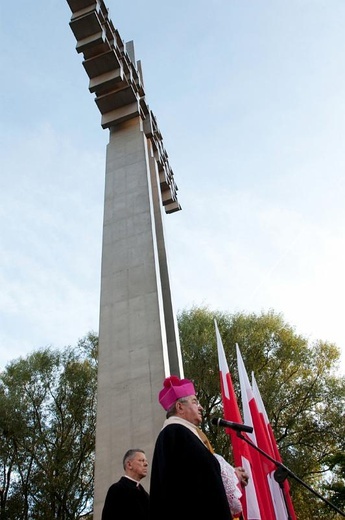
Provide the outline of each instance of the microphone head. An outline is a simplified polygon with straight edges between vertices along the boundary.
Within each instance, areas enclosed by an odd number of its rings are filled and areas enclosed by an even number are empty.
[[[216,425],[214,426],[219,426],[219,422],[220,420],[219,418],[213,417],[211,420],[211,424]]]

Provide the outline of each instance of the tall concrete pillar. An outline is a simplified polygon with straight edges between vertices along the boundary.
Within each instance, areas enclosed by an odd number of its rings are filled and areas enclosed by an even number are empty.
[[[171,373],[183,377],[183,371],[178,334],[172,300],[164,233],[164,216],[181,209],[177,199],[177,189],[157,121],[146,102],[140,63],[135,61],[133,42],[124,43],[108,16],[108,10],[102,0],[67,0],[72,12],[70,26],[77,40],[76,50],[84,56],[83,65],[89,78],[89,88],[101,113],[101,127],[109,130],[109,143],[107,147],[101,277],[96,441],[94,511],[94,520],[100,520],[107,488],[123,474],[122,457],[127,449],[138,447],[145,450],[150,462],[155,441],[163,422],[164,414],[158,403],[157,397],[164,378]],[[149,487],[149,474],[143,486]]]

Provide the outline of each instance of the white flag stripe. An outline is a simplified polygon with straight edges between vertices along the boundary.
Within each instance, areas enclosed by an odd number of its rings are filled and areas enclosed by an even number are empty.
[[[223,386],[225,397],[230,400],[230,392],[228,387],[228,383],[226,378],[226,374],[229,373],[229,370],[225,356],[225,354],[222,342],[218,328],[216,320],[214,320],[216,333],[217,344],[218,358],[221,374]]]
[[[259,410],[263,415],[265,420],[265,425],[269,424],[269,420],[262,400],[261,395],[258,388],[254,375],[254,372],[252,372],[252,386],[253,394],[257,404],[257,406]]]
[[[246,499],[247,509],[247,516],[248,520],[261,520],[260,510],[258,502],[252,473],[250,464],[248,460],[242,455],[242,465],[249,477],[248,483],[244,490]]]
[[[251,414],[249,406],[249,401],[254,398],[250,384],[250,383],[243,361],[238,344],[236,343],[237,360],[242,400],[243,416],[244,423],[248,425],[253,427],[253,423]],[[256,445],[257,443],[254,429],[251,434],[248,434],[249,437]],[[246,395],[246,399],[242,398]]]

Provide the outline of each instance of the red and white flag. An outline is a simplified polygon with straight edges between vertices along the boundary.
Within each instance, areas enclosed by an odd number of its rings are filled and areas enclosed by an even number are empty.
[[[244,467],[249,476],[248,486],[242,490],[243,519],[248,520],[296,520],[289,490],[289,484],[286,478],[280,486],[274,479],[274,474],[277,467],[276,461],[282,462],[272,429],[270,424],[253,373],[251,387],[238,345],[236,344],[238,370],[241,390],[243,415],[245,424],[253,428],[253,433],[249,434],[244,432],[238,433],[230,428],[226,428],[226,432],[230,437],[235,465]],[[215,325],[222,397],[225,420],[239,423],[243,423],[239,409],[216,320]],[[262,450],[261,454],[255,446]],[[268,453],[268,458],[262,453]]]
[[[286,479],[279,485],[274,479],[273,475],[271,491],[273,497],[277,520],[296,520],[296,516],[294,510],[290,493],[290,488],[288,480]],[[282,462],[281,458],[275,438],[274,433],[268,418],[254,375],[252,372],[252,385],[253,395],[258,407],[259,412],[262,417],[262,422],[266,431],[266,434],[269,440],[271,450],[268,452],[271,457],[278,462]]]
[[[270,458],[277,461],[276,455],[278,451],[276,444],[272,442],[272,437],[269,433],[267,426],[268,422],[267,415],[263,413],[263,403],[257,387],[255,394],[250,384],[238,345],[236,345],[238,369],[241,391],[243,414],[245,423],[253,426],[253,434],[250,434],[251,441],[267,455],[259,454],[258,465],[255,466],[255,472],[258,471],[258,478],[261,473],[261,493],[265,493],[267,506],[273,519],[278,520],[288,520],[289,518],[285,501],[285,495],[279,485],[274,478],[274,474],[277,466]],[[281,461],[279,456],[279,463]],[[291,519],[295,517],[290,516]],[[255,450],[255,448],[250,449]]]
[[[247,374],[246,373],[241,355],[237,344],[236,343],[237,361],[242,401],[243,417],[245,424],[253,427],[253,432],[247,435],[249,439],[255,446],[259,446],[262,450],[266,452],[268,447],[268,442],[266,437],[262,428],[261,418],[257,408]],[[274,506],[269,483],[268,477],[275,468],[275,465],[261,454],[254,447],[249,444],[249,449],[253,462],[253,477],[257,488],[257,492],[261,499],[260,505],[260,509],[262,513],[262,518],[266,520],[277,520],[275,514]]]
[[[230,437],[235,466],[243,466],[249,477],[248,485],[245,488],[241,489],[242,493],[241,501],[243,510],[243,516],[244,520],[268,520],[261,512],[263,506],[259,507],[259,500],[252,472],[252,462],[246,442],[238,436],[235,431],[230,428],[226,428],[226,432]],[[220,379],[224,416],[225,420],[239,423],[243,423],[238,406],[237,401],[228,367],[222,342],[219,332],[216,320],[215,325],[219,366],[220,370]]]

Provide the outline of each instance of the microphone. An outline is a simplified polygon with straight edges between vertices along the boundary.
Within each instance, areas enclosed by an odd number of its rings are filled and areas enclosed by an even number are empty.
[[[230,428],[237,431],[241,431],[251,433],[253,432],[253,427],[239,423],[228,421],[221,418],[212,417],[211,422],[213,425],[227,427],[225,428]]]

